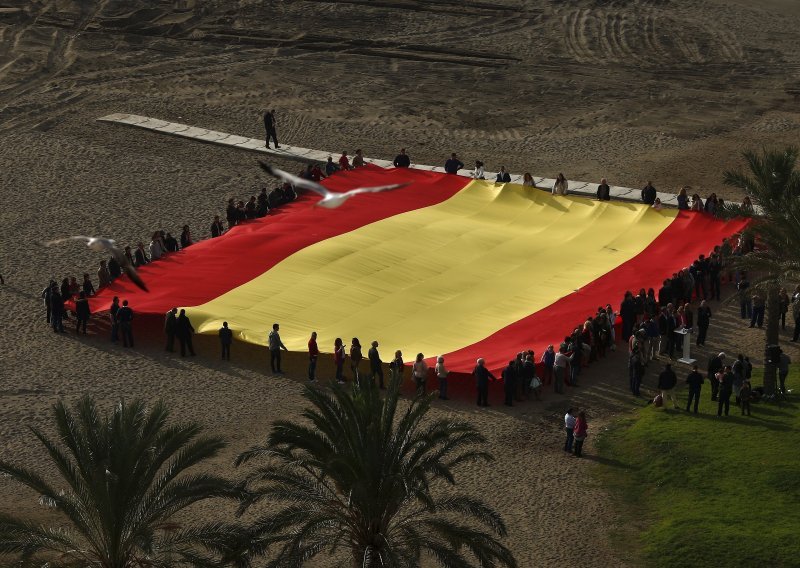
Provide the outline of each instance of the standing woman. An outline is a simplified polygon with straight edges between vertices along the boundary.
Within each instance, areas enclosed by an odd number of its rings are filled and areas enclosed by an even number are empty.
[[[438,380],[439,392],[439,398],[442,400],[448,400],[447,393],[447,377],[449,373],[445,366],[445,361],[443,356],[438,356],[435,371]]]
[[[344,346],[341,338],[336,338],[334,345],[334,359],[336,370],[336,379],[339,384],[344,384],[343,369],[344,362],[346,355]]]
[[[354,381],[359,382],[359,366],[361,361],[363,357],[360,343],[358,339],[354,337],[352,340],[352,344],[350,350],[351,366],[352,374],[353,372]]]
[[[524,186],[531,187],[535,187],[535,184],[531,174],[527,172],[526,172],[523,177],[523,181],[522,185]]]
[[[412,370],[417,389],[417,395],[423,395],[426,391],[426,382],[428,370],[428,367],[424,360],[424,356],[422,353],[418,353],[414,364],[413,365]]]
[[[577,457],[582,457],[582,450],[583,444],[587,436],[588,425],[584,411],[580,411],[576,419],[573,432],[574,438],[574,455]]]
[[[181,248],[185,248],[194,243],[191,236],[190,230],[188,225],[184,225],[182,232],[180,236],[180,240]]]
[[[568,183],[563,174],[564,173],[559,173],[556,179],[552,189],[552,195],[567,195],[568,189]]]
[[[540,361],[543,365],[543,383],[547,385],[551,385],[553,378],[553,370],[556,354],[553,346],[551,343],[543,353]]]
[[[485,179],[484,163],[480,160],[476,160],[474,170],[472,175],[473,179],[477,179],[481,180]]]
[[[402,381],[404,369],[404,362],[402,357],[402,353],[400,350],[396,350],[393,360],[389,364],[391,375],[392,381],[398,380],[398,384],[402,384]]]
[[[691,208],[692,211],[703,211],[703,203],[699,195],[700,194],[695,193],[692,197],[692,201]]]
[[[678,206],[679,210],[689,210],[689,201],[687,193],[686,186],[681,188],[681,189],[677,197]]]

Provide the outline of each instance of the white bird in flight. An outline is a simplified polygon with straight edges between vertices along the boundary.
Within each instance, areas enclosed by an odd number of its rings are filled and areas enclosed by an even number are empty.
[[[370,187],[359,187],[343,193],[331,192],[323,186],[313,181],[304,179],[273,167],[263,162],[259,161],[261,168],[271,175],[295,186],[315,192],[322,196],[322,199],[315,204],[315,206],[332,209],[340,206],[350,198],[363,193],[377,193],[401,188],[411,184],[409,183],[404,183]]]
[[[143,290],[147,292],[149,291],[145,284],[133,266],[123,252],[117,248],[114,240],[101,237],[72,236],[41,243],[45,246],[50,246],[74,240],[85,242],[89,248],[97,252],[109,252],[119,265],[122,270],[126,273],[133,283]]]

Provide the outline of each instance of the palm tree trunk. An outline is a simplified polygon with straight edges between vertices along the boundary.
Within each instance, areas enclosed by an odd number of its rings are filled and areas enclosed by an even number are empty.
[[[765,335],[766,343],[764,377],[763,376],[764,395],[771,396],[775,394],[777,378],[778,360],[770,361],[771,346],[779,346],[779,332],[780,314],[779,291],[777,284],[772,284],[767,291],[766,308],[766,324]]]

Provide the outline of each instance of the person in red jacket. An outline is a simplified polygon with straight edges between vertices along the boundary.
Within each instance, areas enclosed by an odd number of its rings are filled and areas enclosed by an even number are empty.
[[[588,425],[586,420],[585,411],[580,411],[577,416],[573,432],[574,438],[574,455],[577,457],[582,457],[582,447],[587,435]]]
[[[341,156],[339,159],[339,166],[341,170],[345,171],[351,169],[350,163],[346,151],[343,151]]]
[[[308,344],[309,360],[308,375],[309,382],[315,382],[316,379],[315,374],[316,366],[319,354],[320,353],[317,344],[317,332],[313,331]]]

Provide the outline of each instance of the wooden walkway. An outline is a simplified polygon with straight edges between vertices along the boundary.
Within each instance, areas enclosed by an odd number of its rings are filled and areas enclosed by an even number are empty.
[[[185,138],[202,142],[222,145],[303,162],[313,162],[326,163],[328,156],[334,156],[334,162],[338,160],[339,153],[310,149],[283,144],[279,149],[265,147],[265,139],[249,138],[233,134],[215,131],[193,126],[132,114],[116,113],[96,119],[100,121],[114,123],[136,127],[151,131]],[[569,193],[589,197],[596,197],[597,183],[569,180]],[[611,198],[639,202],[642,190],[618,186],[610,186]],[[658,192],[657,195],[665,206],[677,206],[677,194]],[[554,183],[554,179],[534,176],[534,182],[538,188],[550,190]],[[365,161],[384,168],[393,167],[392,161],[365,157]],[[441,172],[445,172],[443,167],[412,163],[411,168]],[[511,174],[511,182],[521,184],[523,176],[519,174]],[[471,170],[463,169],[457,174],[471,178]],[[496,177],[496,172],[486,172],[484,177],[490,181]]]

